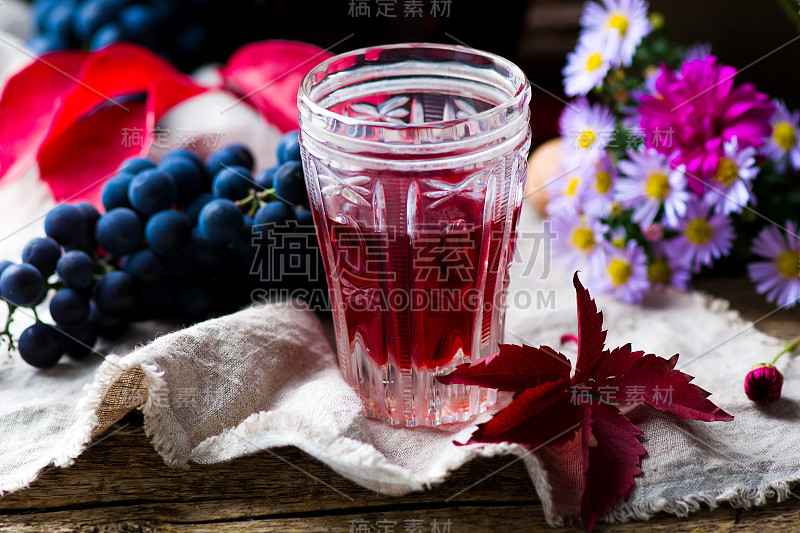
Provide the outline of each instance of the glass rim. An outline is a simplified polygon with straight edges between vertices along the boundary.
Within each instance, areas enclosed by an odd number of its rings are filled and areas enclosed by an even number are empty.
[[[303,114],[304,107],[311,114],[323,117],[328,121],[335,121],[348,126],[368,126],[391,130],[406,130],[420,128],[429,128],[446,129],[473,121],[487,120],[507,108],[517,106],[530,92],[530,82],[522,69],[513,62],[497,54],[465,46],[427,42],[409,42],[365,47],[335,55],[318,64],[307,73],[301,81],[297,96],[299,113]],[[501,102],[479,112],[468,116],[446,120],[431,121],[409,124],[401,124],[385,121],[378,121],[352,117],[335,112],[318,104],[311,96],[311,91],[319,82],[314,80],[317,74],[326,71],[333,63],[349,57],[366,56],[370,51],[379,50],[425,49],[439,50],[469,54],[483,58],[508,68],[512,75],[520,79],[513,93]]]

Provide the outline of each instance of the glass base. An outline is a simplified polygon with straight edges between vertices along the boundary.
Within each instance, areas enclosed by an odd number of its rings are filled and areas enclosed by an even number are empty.
[[[380,367],[368,354],[361,343],[357,339],[346,361],[341,367],[348,382],[358,390],[364,402],[365,413],[367,417],[380,420],[392,425],[411,427],[433,427],[447,424],[467,421],[491,408],[497,401],[497,390],[463,385],[443,385],[434,376],[448,374],[457,366],[465,362],[463,355],[459,353],[450,364],[439,368],[434,372],[414,368],[402,370],[390,362]]]

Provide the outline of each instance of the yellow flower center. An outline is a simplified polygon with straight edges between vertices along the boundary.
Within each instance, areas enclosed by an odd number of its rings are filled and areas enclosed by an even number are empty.
[[[663,201],[670,192],[671,190],[667,175],[659,172],[653,172],[648,176],[645,188],[646,195],[656,200]]]
[[[609,18],[608,23],[609,27],[617,30],[622,37],[626,34],[628,26],[628,19],[623,15],[619,13],[616,13]]]
[[[612,245],[617,248],[620,249],[624,249],[627,243],[627,242],[624,236],[617,236],[619,237],[615,237],[612,241]]]
[[[597,191],[601,194],[605,194],[610,190],[611,186],[611,176],[609,172],[603,171],[597,172],[595,186]]]
[[[704,244],[710,240],[714,231],[706,219],[694,219],[688,223],[685,230],[685,234],[689,242],[696,245]]]
[[[583,227],[576,229],[573,233],[572,238],[573,244],[582,251],[589,251],[596,245],[593,232],[590,229]]]
[[[789,279],[795,279],[800,277],[800,253],[793,251],[786,251],[781,254],[775,262],[780,274]]]
[[[647,269],[648,279],[655,284],[668,284],[671,278],[672,272],[667,260],[664,258],[655,258],[649,262]]]
[[[775,125],[773,129],[773,136],[775,141],[784,152],[792,148],[797,142],[797,135],[792,125],[786,122],[782,122]]]
[[[594,53],[588,57],[586,65],[587,71],[591,72],[595,70],[601,66],[603,61],[602,62],[602,57],[600,53]]]
[[[629,263],[622,259],[616,258],[611,261],[607,270],[614,285],[619,286],[627,282],[632,274],[632,269]]]
[[[592,130],[584,130],[580,135],[578,139],[580,148],[586,149],[590,148],[594,142],[596,137]]]
[[[576,194],[577,188],[579,184],[579,179],[578,177],[574,177],[569,183],[566,189],[565,194],[565,195],[569,196],[573,196]]]
[[[726,187],[732,185],[739,177],[739,168],[734,161],[728,158],[721,158],[715,178],[719,183]]]

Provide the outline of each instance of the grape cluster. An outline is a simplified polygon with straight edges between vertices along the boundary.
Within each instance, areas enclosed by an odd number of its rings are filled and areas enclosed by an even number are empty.
[[[102,189],[103,214],[89,203],[59,204],[46,215],[44,226],[46,237],[34,238],[24,248],[21,264],[0,263],[0,294],[9,306],[9,321],[1,335],[12,341],[9,331],[10,318],[18,307],[36,308],[54,290],[48,306],[55,325],[39,322],[25,330],[17,341],[19,354],[28,364],[43,368],[55,365],[63,354],[79,359],[90,353],[99,335],[110,339],[123,333],[130,322],[154,319],[176,319],[195,321],[237,310],[253,300],[253,291],[314,287],[316,295],[326,294],[320,256],[304,182],[297,131],[285,134],[278,146],[278,164],[253,175],[254,157],[244,145],[230,145],[210,155],[204,163],[194,152],[179,148],[166,153],[158,163],[146,158],[128,158]]]
[[[208,0],[35,0],[32,5],[32,12],[38,33],[29,40],[29,45],[36,54],[57,50],[83,48],[94,50],[116,42],[133,42],[147,47],[167,58],[180,67],[188,70],[212,60],[223,60],[225,56],[219,57],[216,52],[224,48],[226,54],[245,41],[241,35],[226,31],[237,19],[246,20],[255,7],[248,2],[227,2]]]

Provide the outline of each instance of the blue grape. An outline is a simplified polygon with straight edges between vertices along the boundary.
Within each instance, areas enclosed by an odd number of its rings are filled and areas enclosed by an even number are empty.
[[[102,314],[117,318],[129,316],[134,311],[136,304],[136,283],[134,278],[125,272],[117,271],[112,271],[102,276],[98,281],[95,287],[93,299],[98,309]]]
[[[254,229],[259,232],[278,226],[285,226],[289,220],[294,220],[296,217],[294,210],[286,204],[280,201],[272,201],[259,208],[255,215],[254,224]]]
[[[68,42],[75,40],[75,34],[73,28],[73,12],[77,6],[76,2],[61,1],[48,12],[45,22],[45,33],[58,36]]]
[[[278,143],[276,151],[279,164],[291,161],[301,161],[301,155],[299,137],[299,131],[291,131],[282,136]]]
[[[62,204],[53,208],[46,216],[44,224],[45,233],[50,237],[63,246],[68,247],[76,246],[86,237],[87,227],[87,221],[81,209],[75,205],[67,204]]]
[[[113,255],[126,255],[137,249],[143,239],[143,230],[141,221],[135,212],[128,208],[118,207],[102,215],[97,222],[96,235],[97,243],[109,253]]]
[[[189,243],[191,236],[191,223],[188,217],[184,214],[174,210],[166,210],[157,213],[151,217],[147,223],[145,230],[145,237],[150,247],[158,253],[164,255],[173,255],[184,249]]]
[[[13,264],[11,261],[6,260],[2,260],[1,262],[0,260],[0,277],[5,270],[5,269]]]
[[[110,179],[105,183],[101,192],[101,201],[106,212],[118,207],[130,207],[130,203],[128,197],[128,190],[135,175],[128,173],[120,173]]]
[[[23,331],[18,341],[18,349],[20,357],[28,364],[35,367],[44,369],[55,366],[63,354],[63,348],[62,337],[56,329],[49,325],[38,322]]]
[[[210,291],[205,287],[198,283],[191,283],[181,290],[181,306],[184,316],[192,318],[203,318],[209,315],[213,311],[214,305],[214,300]]]
[[[239,166],[244,167],[251,173],[254,161],[252,154],[247,148],[240,144],[233,144],[213,153],[209,156],[206,162],[206,166],[208,171],[211,176],[216,176],[220,171],[226,167]]]
[[[193,224],[197,224],[198,217],[203,207],[212,200],[215,198],[211,193],[202,193],[193,200],[185,209],[185,213],[192,223]]]
[[[90,311],[89,299],[73,289],[65,288],[57,291],[50,302],[50,313],[53,319],[57,324],[64,325],[75,325],[79,324],[88,318]]]
[[[31,265],[37,268],[45,280],[55,272],[57,263],[61,255],[62,251],[60,247],[52,238],[39,238],[33,239],[27,243],[23,250],[22,257],[23,262]]]
[[[51,10],[58,5],[59,0],[35,0],[31,6],[31,15],[39,32],[44,32],[47,19]]]
[[[57,271],[60,278],[67,287],[74,289],[86,289],[94,282],[94,263],[91,257],[82,251],[76,250],[72,250],[67,252],[64,256],[59,259],[57,265]]]
[[[159,2],[155,2],[152,6],[156,23],[160,25],[164,25],[173,21],[179,15],[177,2],[161,1]]]
[[[123,271],[144,282],[154,282],[160,279],[165,273],[165,269],[162,261],[153,250],[148,248],[137,251],[126,258],[123,264]]]
[[[207,28],[201,23],[197,22],[195,23],[189,23],[179,30],[175,36],[173,45],[178,54],[184,57],[191,57],[198,54],[202,54],[207,48],[209,44],[209,33]]]
[[[128,328],[128,323],[121,319],[109,316],[100,311],[95,303],[91,301],[90,306],[91,309],[88,322],[97,328],[98,335],[108,339],[115,339],[122,335]]]
[[[39,300],[43,293],[44,287],[44,279],[38,269],[31,265],[25,264],[14,264],[5,268],[0,278],[0,295],[10,303],[17,306],[28,307],[36,304]]]
[[[141,287],[137,294],[137,316],[144,319],[161,318],[169,318],[178,317],[181,313],[181,290],[179,285],[172,280],[166,281],[166,280],[151,284],[147,284]]]
[[[261,170],[255,177],[255,181],[258,186],[263,189],[269,189],[273,188],[274,184],[274,178],[276,171],[277,173],[278,166],[274,166]]]
[[[99,219],[100,215],[99,211],[91,204],[87,202],[80,202],[75,204],[76,207],[81,210],[87,223],[86,231],[86,235],[92,239],[94,238],[95,231],[97,220]]]
[[[308,209],[302,208],[296,205],[294,209],[298,225],[298,228],[302,229],[304,228],[314,230],[314,225],[312,212]]]
[[[189,255],[192,267],[194,269],[201,272],[215,273],[221,266],[223,262],[223,257],[224,247],[219,244],[211,242],[208,238],[203,235],[198,227],[193,230],[189,250]]]
[[[125,173],[134,175],[146,170],[157,167],[154,161],[148,158],[140,157],[134,157],[125,160],[120,166],[117,171],[119,173]]]
[[[81,5],[76,14],[73,22],[75,32],[80,39],[86,41],[102,27],[111,22],[116,18],[121,2],[117,1],[101,0],[87,0]]]
[[[240,200],[246,197],[254,185],[252,177],[250,173],[245,167],[237,166],[232,166],[223,169],[216,174],[213,181],[213,192],[215,197],[220,198],[226,198],[232,200]]]
[[[115,43],[124,41],[127,39],[127,35],[120,26],[114,23],[110,23],[101,27],[92,37],[90,43],[90,49],[93,51],[100,49]]]
[[[204,184],[211,179],[207,174],[205,165],[198,155],[190,150],[182,148],[173,149],[165,153],[161,159],[160,164],[164,163],[171,160],[176,159],[184,160],[188,161],[196,167],[203,178]]]
[[[290,161],[281,165],[276,172],[274,179],[274,187],[276,195],[284,201],[291,204],[306,204],[308,200],[302,165],[296,161]]]
[[[168,159],[160,161],[158,168],[172,177],[175,183],[177,192],[177,201],[182,204],[189,202],[193,198],[194,198],[205,182],[204,170],[202,174],[190,159],[176,156]]]
[[[232,201],[225,199],[215,199],[204,206],[198,218],[198,226],[203,234],[213,243],[224,243],[233,242],[240,235],[244,225],[244,220],[243,215],[239,209]]]
[[[69,326],[59,325],[57,329],[62,335],[62,340],[63,350],[66,355],[75,360],[81,360],[94,351],[93,348],[96,343],[98,336],[98,327],[88,319],[80,324]]]
[[[131,182],[128,191],[128,197],[131,204],[137,211],[147,216],[170,207],[177,201],[177,190],[175,182],[171,176],[159,169],[148,169],[136,175]]]
[[[57,35],[49,34],[44,34],[42,35],[37,35],[29,39],[27,42],[28,47],[35,56],[40,56],[53,51],[62,50],[70,48],[70,43]]]
[[[157,23],[156,14],[151,5],[141,4],[135,4],[125,8],[119,13],[118,20],[120,25],[127,34],[132,37],[138,42],[148,42],[153,40],[154,35],[153,30]]]

